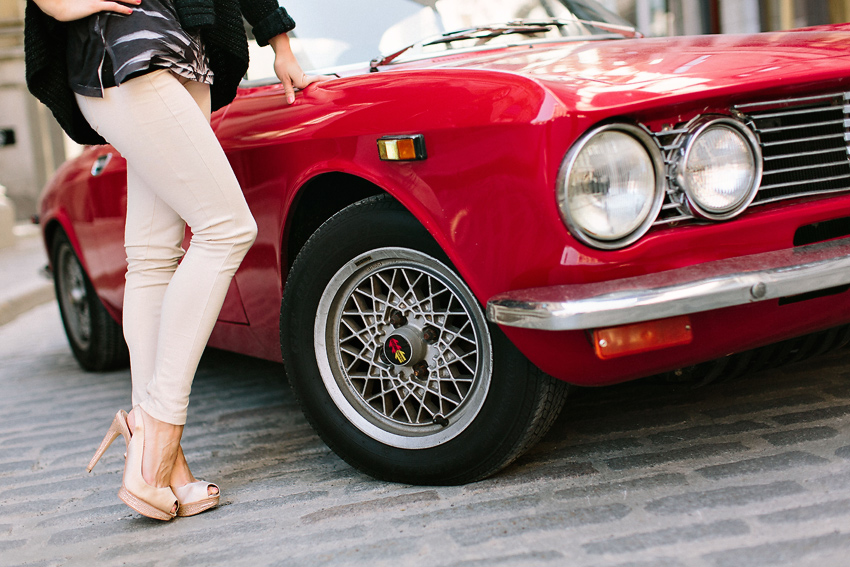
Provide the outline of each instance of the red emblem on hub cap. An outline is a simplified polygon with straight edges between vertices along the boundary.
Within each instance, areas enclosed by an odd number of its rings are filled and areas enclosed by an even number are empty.
[[[398,365],[407,363],[410,358],[412,349],[407,340],[398,335],[392,335],[387,341],[384,346],[384,353],[387,359]]]

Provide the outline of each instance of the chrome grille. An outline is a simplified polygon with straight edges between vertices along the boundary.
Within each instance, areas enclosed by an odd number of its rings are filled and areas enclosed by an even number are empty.
[[[735,117],[746,122],[755,132],[760,142],[764,159],[764,169],[761,185],[751,206],[802,196],[824,194],[850,190],[850,93],[836,93],[824,95],[774,100],[733,106],[731,112]],[[654,224],[660,225],[692,219],[682,191],[676,186],[675,175],[676,160],[687,136],[687,126],[652,133],[663,151],[668,173],[668,191],[661,213]]]
[[[758,135],[764,156],[764,172],[762,182],[754,203],[764,203],[804,195],[826,193],[850,189],[850,161],[848,157],[848,127],[850,123],[848,93],[774,101],[736,106],[735,110],[741,113]]]

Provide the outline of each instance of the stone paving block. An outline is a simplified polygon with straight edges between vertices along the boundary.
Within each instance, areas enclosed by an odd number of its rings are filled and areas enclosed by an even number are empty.
[[[35,524],[37,528],[66,528],[71,525],[77,525],[84,524],[116,521],[121,518],[129,516],[130,512],[126,505],[122,503],[102,506],[85,507],[85,509],[71,512],[53,514]]]
[[[16,518],[38,516],[58,510],[61,505],[65,500],[63,499],[50,498],[48,493],[48,498],[36,500],[26,499],[18,499],[13,496],[5,497],[0,496],[0,511],[0,515],[4,520]]]
[[[850,415],[850,405],[841,405],[804,411],[772,416],[772,420],[782,425],[789,425],[814,422],[838,418]]]
[[[778,481],[773,483],[756,485],[727,487],[713,490],[666,496],[649,502],[645,507],[647,511],[661,515],[686,514],[705,509],[746,506],[779,498],[803,493],[805,489],[795,481]]]
[[[621,494],[625,496],[633,492],[643,490],[669,489],[678,486],[687,485],[687,475],[676,473],[662,473],[654,475],[616,482],[612,482],[569,488],[556,491],[554,496],[559,499],[595,498],[613,494]]]
[[[679,442],[728,436],[766,429],[770,426],[759,422],[748,420],[743,420],[728,424],[711,424],[670,431],[667,431],[649,435],[648,438],[653,444],[660,445],[665,445],[674,444]]]
[[[28,542],[28,540],[22,539],[17,539],[13,540],[0,540],[0,553],[8,553],[13,550],[21,548],[25,546]]]
[[[750,547],[741,547],[719,552],[710,553],[703,556],[705,560],[716,567],[724,567],[792,565],[799,565],[800,560],[839,549],[850,549],[850,534],[835,532],[818,536],[772,542]]]
[[[633,412],[628,414],[609,418],[604,423],[597,420],[579,422],[570,424],[572,431],[583,434],[600,436],[660,427],[669,427],[688,423],[690,415],[684,412],[669,413],[643,412]]]
[[[81,372],[70,356],[54,303],[0,328],[0,518],[0,543],[16,548],[0,553],[0,566],[53,567],[263,567],[267,565],[341,567],[473,567],[477,565],[599,567],[712,567],[726,556],[709,554],[741,550],[745,559],[763,544],[793,559],[769,564],[784,567],[846,567],[847,546],[821,537],[846,524],[850,484],[850,414],[784,425],[774,419],[847,405],[840,373],[850,373],[850,360],[799,366],[792,371],[772,371],[693,391],[675,390],[646,382],[586,390],[573,400],[539,448],[495,477],[463,487],[413,487],[373,480],[337,458],[310,429],[283,379],[281,365],[214,351],[205,352],[195,383],[183,444],[196,476],[218,482],[223,488],[222,506],[199,516],[160,523],[141,517],[118,501],[123,452],[113,447],[91,476],[84,469],[116,408],[129,406],[129,374],[125,371],[104,375]],[[807,554],[793,551],[799,540],[821,549]],[[735,412],[714,422],[709,412],[731,409]],[[590,552],[613,542],[615,551]],[[635,467],[617,470],[610,463]]]
[[[844,499],[835,501],[793,508],[756,516],[759,521],[769,524],[798,524],[802,522],[821,520],[832,517],[840,517],[850,515],[850,499]]]
[[[692,542],[736,536],[749,533],[750,527],[742,520],[722,520],[718,522],[694,524],[682,527],[670,528],[608,539],[585,544],[581,546],[590,554],[618,554],[631,553],[648,549],[678,544],[685,542]]]
[[[716,479],[755,474],[761,474],[786,470],[800,467],[813,466],[828,463],[826,459],[807,453],[799,451],[792,451],[775,455],[746,459],[726,464],[705,466],[696,470],[697,473],[707,478]]]
[[[837,436],[839,432],[833,428],[824,426],[804,428],[761,435],[761,437],[774,446],[788,446],[813,441],[817,441],[831,438]]]
[[[481,501],[474,500],[464,505],[454,505],[450,507],[436,510],[419,512],[397,520],[400,525],[420,526],[426,528],[439,522],[455,522],[468,520],[475,517],[480,520],[495,516],[515,515],[521,511],[528,510],[531,514],[533,509],[546,503],[549,499],[549,495],[537,493],[505,498]]]
[[[584,459],[597,456],[602,457],[611,454],[644,447],[639,438],[629,437],[615,439],[601,440],[596,442],[579,444],[572,444],[559,448],[556,443],[550,443],[542,442],[528,454],[518,459],[518,464],[523,464],[541,462],[549,462],[556,459],[566,458],[571,459]]]
[[[554,461],[556,462],[538,463],[530,464],[520,463],[494,476],[492,480],[500,484],[512,483],[519,479],[523,483],[537,479],[557,479],[561,480],[597,474],[598,470],[589,462],[574,462]]]
[[[376,539],[356,545],[345,546],[315,554],[284,559],[268,564],[274,567],[300,567],[308,565],[325,565],[330,563],[348,565],[372,565],[378,562],[385,561],[397,565],[413,564],[414,558],[432,554],[440,551],[433,548],[421,539],[417,540],[402,537],[396,538]]]
[[[513,554],[495,558],[462,560],[456,562],[446,563],[444,567],[488,567],[501,565],[505,565],[509,567],[520,564],[525,565],[532,565],[556,562],[562,566],[567,559],[562,552],[555,551],[535,551],[531,552]]]
[[[628,506],[621,504],[606,505],[567,509],[560,511],[509,517],[501,520],[486,522],[473,527],[457,529],[452,531],[451,536],[458,545],[465,546],[477,545],[496,538],[517,536],[525,532],[538,532],[571,528],[576,528],[589,525],[611,523],[626,517],[632,512]]]
[[[850,399],[850,383],[846,383],[840,385],[824,388],[824,392],[837,398],[844,399]],[[840,376],[845,382],[850,382],[850,373],[845,373]]]
[[[647,453],[605,460],[606,465],[612,470],[619,471],[628,469],[643,468],[676,462],[707,458],[722,455],[745,452],[748,448],[739,442],[729,443],[710,443],[668,451]]]
[[[0,477],[14,473],[16,473],[32,471],[36,465],[36,461],[26,460],[28,461],[19,461],[0,463]]]
[[[823,401],[822,396],[811,394],[806,394],[802,395],[797,395],[780,397],[772,399],[762,399],[755,401],[728,405],[702,412],[712,418],[718,419],[733,416],[744,416],[748,414],[756,413],[805,405],[816,404]]]
[[[433,502],[441,499],[436,490],[429,490],[415,493],[377,499],[332,507],[314,512],[304,516],[300,519],[306,523],[313,523],[332,518],[337,518],[341,516],[362,514],[379,511],[386,511],[424,502]]]
[[[663,558],[654,559],[650,561],[630,561],[626,563],[619,563],[613,567],[685,567],[685,564],[678,559],[666,557],[661,557]]]

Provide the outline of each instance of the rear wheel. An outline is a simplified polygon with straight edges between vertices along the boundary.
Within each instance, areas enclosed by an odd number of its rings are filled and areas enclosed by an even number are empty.
[[[97,296],[67,236],[62,230],[58,230],[54,237],[51,251],[55,290],[63,324],[72,352],[80,365],[85,369],[91,371],[103,371],[126,367],[130,361],[121,326],[111,317]]]
[[[392,199],[382,195],[354,204],[333,217],[310,238],[293,265],[284,292],[281,317],[282,348],[289,378],[307,417],[328,445],[347,462],[371,475],[382,479],[417,484],[459,484],[483,478],[507,465],[546,433],[563,405],[567,385],[541,373],[522,356],[497,327],[488,323],[478,302],[437,245],[416,219]]]

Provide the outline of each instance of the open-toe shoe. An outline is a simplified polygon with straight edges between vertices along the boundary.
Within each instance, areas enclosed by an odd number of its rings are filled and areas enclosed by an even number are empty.
[[[220,498],[220,490],[216,484],[201,480],[199,480],[180,487],[172,487],[174,493],[177,498],[179,504],[177,515],[183,517],[196,515],[209,509],[216,506],[219,502]],[[217,492],[212,496],[209,495],[209,488],[214,486]]]

